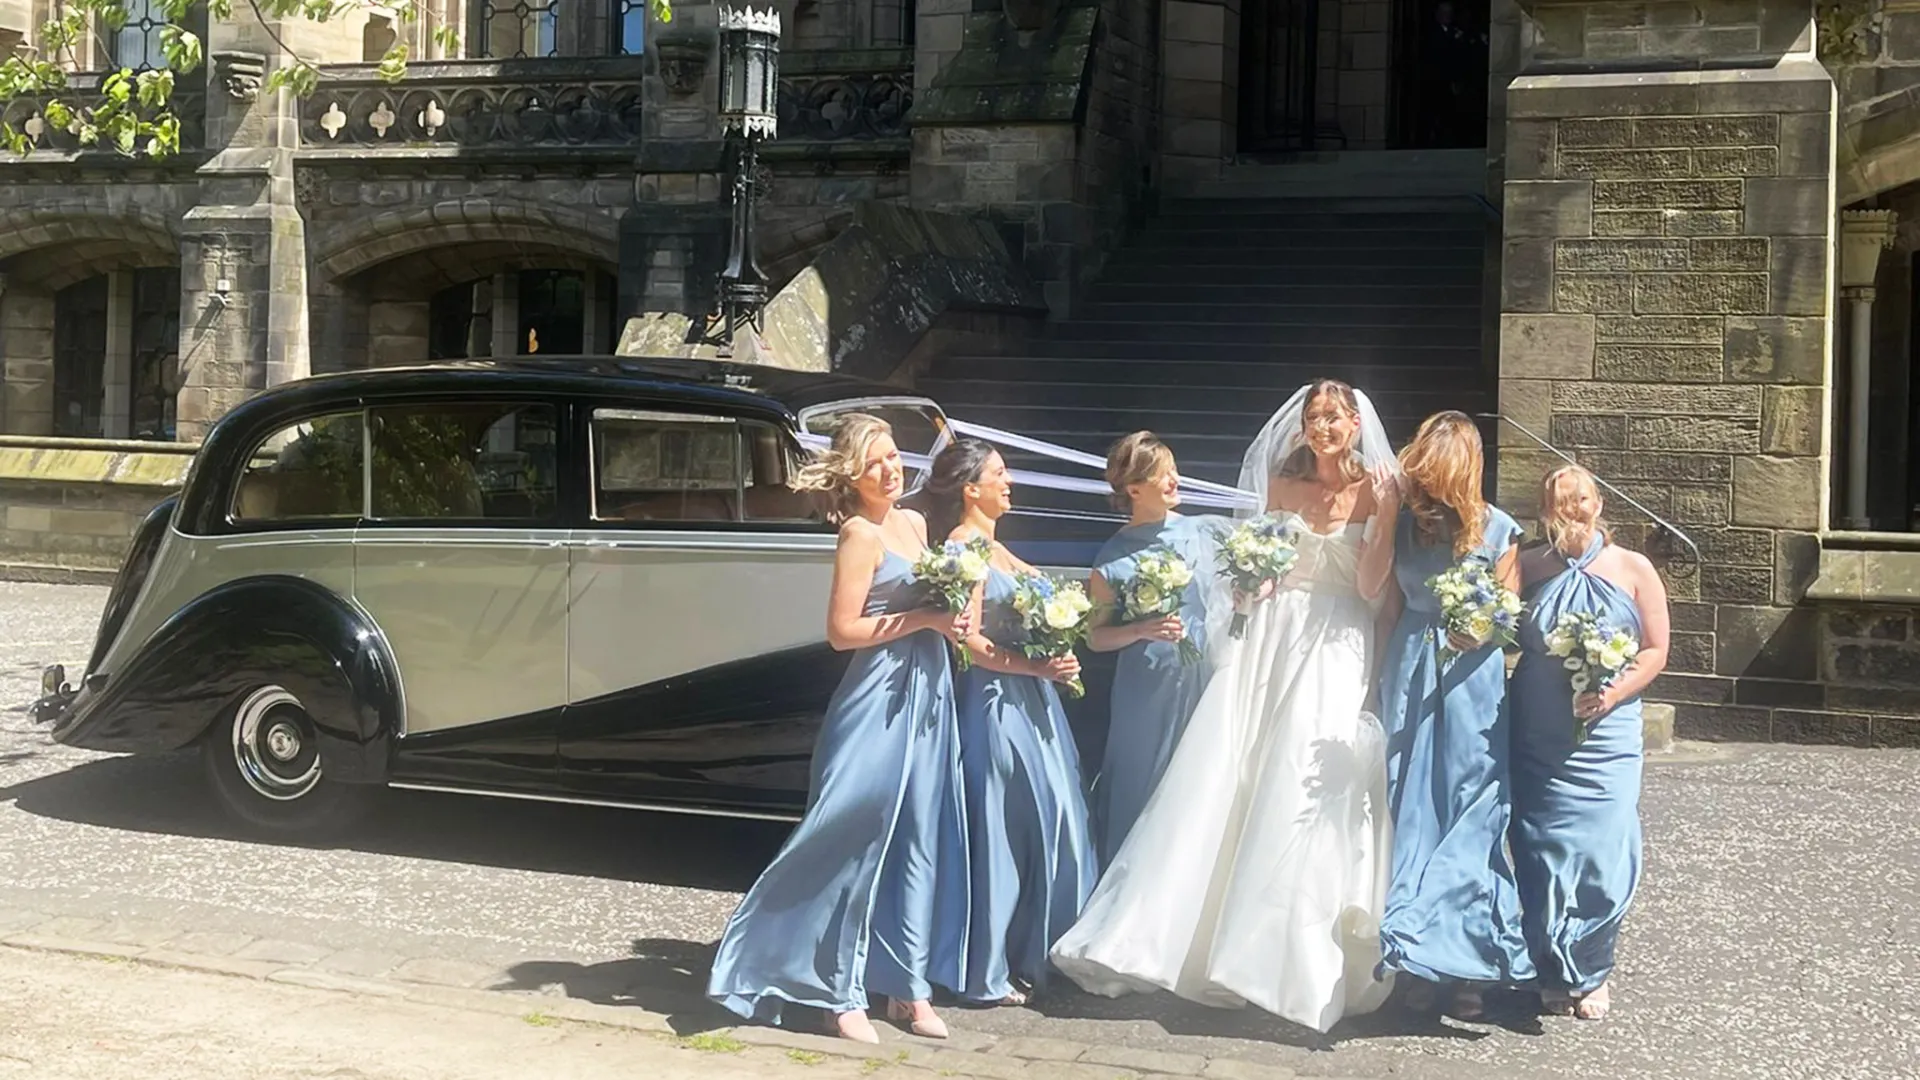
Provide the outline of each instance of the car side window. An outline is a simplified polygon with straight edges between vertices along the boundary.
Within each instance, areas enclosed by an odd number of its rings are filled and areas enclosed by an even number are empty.
[[[234,489],[229,515],[234,522],[260,524],[267,523],[358,519],[364,510],[363,425],[362,414],[357,411],[310,418],[274,431],[252,450]]]
[[[382,520],[545,521],[556,515],[556,409],[553,405],[482,401],[379,406],[368,410],[372,450],[371,517]]]
[[[715,415],[600,407],[592,415],[594,490],[593,515],[596,521],[711,524],[747,521],[802,522],[813,520],[809,501],[786,487],[792,465],[781,431],[769,425]]]

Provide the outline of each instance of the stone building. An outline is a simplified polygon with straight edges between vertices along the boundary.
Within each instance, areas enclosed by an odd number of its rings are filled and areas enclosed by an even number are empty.
[[[1372,392],[1396,432],[1445,406],[1486,413],[1500,501],[1525,518],[1557,446],[1618,487],[1610,507],[1626,539],[1657,557],[1676,599],[1673,662],[1655,695],[1676,704],[1681,735],[1920,745],[1920,477],[1913,460],[1920,191],[1920,4],[1888,0],[772,0],[784,19],[781,133],[762,159],[759,254],[777,289],[757,358],[918,384],[956,412],[1090,447],[1140,425],[1170,433],[1192,472],[1222,474],[1277,400],[1311,373],[1342,375]],[[18,99],[3,118],[39,140],[32,156],[0,163],[0,495],[12,572],[45,574],[111,566],[133,514],[178,479],[185,444],[245,394],[307,373],[450,357],[604,351],[695,354],[725,245],[732,156],[715,117],[714,6],[683,0],[670,24],[649,24],[641,0],[436,0],[428,22],[462,29],[459,55],[432,54],[388,86],[369,63],[410,28],[387,20],[206,26],[210,70],[183,81],[187,152],[157,163],[80,149]],[[279,41],[327,66],[319,92],[298,102],[258,91]],[[139,20],[72,64],[83,87],[101,67],[153,62],[155,25]],[[0,39],[24,47],[46,0],[0,0]]]

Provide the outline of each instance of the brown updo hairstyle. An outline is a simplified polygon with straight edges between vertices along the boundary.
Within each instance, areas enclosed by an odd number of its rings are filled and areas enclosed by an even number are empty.
[[[1132,512],[1131,498],[1127,492],[1128,486],[1139,483],[1150,483],[1175,466],[1175,458],[1170,448],[1151,431],[1137,431],[1115,442],[1108,452],[1105,477],[1112,490],[1111,499],[1113,505],[1121,512]]]
[[[1310,382],[1303,402],[1301,444],[1274,468],[1274,478],[1292,480],[1313,480],[1318,477],[1314,450],[1304,441],[1306,414],[1317,400],[1327,396],[1351,417],[1358,419],[1360,414],[1357,396],[1350,385],[1340,380],[1323,378]],[[1366,471],[1354,445],[1350,444],[1348,453],[1341,463],[1341,473],[1349,483],[1358,482],[1366,478]],[[1352,439],[1356,445],[1360,436],[1357,429]]]
[[[830,447],[795,472],[788,485],[794,490],[812,495],[826,519],[837,525],[844,522],[860,510],[856,483],[866,468],[868,454],[877,438],[891,435],[892,429],[888,423],[869,414],[851,413],[842,418],[834,429]]]
[[[1463,556],[1477,548],[1483,540],[1487,508],[1482,492],[1484,463],[1482,438],[1473,420],[1463,412],[1450,410],[1430,415],[1398,457],[1406,477],[1406,505],[1413,518],[1417,537],[1424,544],[1432,544],[1450,533],[1455,557]]]
[[[986,464],[998,452],[992,445],[978,439],[962,438],[945,447],[933,460],[929,477],[922,492],[914,498],[927,520],[929,541],[936,545],[945,540],[959,524],[965,512],[965,487],[979,481]]]
[[[1569,558],[1581,556],[1597,532],[1607,544],[1612,542],[1611,526],[1596,512],[1589,517],[1577,509],[1577,500],[1584,494],[1592,494],[1598,503],[1601,494],[1591,472],[1575,463],[1553,469],[1543,480],[1540,519],[1543,535],[1554,550]]]

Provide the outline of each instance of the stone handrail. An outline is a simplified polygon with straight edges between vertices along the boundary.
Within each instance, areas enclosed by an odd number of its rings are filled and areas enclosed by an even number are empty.
[[[409,64],[405,78],[394,84],[379,78],[375,64],[325,65],[317,91],[301,104],[300,135],[304,149],[362,155],[388,150],[400,152],[499,150],[615,150],[631,154],[642,142],[644,59],[635,55],[614,57],[436,61]]]

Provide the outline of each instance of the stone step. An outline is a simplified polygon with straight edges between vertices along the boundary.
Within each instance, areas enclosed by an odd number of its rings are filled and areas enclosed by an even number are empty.
[[[1431,327],[1480,327],[1482,319],[1478,304],[1354,303],[1351,297],[1314,303],[1289,298],[1278,303],[1252,304],[1241,302],[1088,302],[1073,321],[1118,325],[1184,322],[1222,327],[1265,324],[1327,326],[1364,326],[1378,328]]]
[[[1335,322],[1330,318],[1312,322],[1267,322],[1229,323],[1166,320],[1157,322],[1077,321],[1060,324],[1051,330],[1052,339],[1063,341],[1147,341],[1182,344],[1197,351],[1228,343],[1260,345],[1318,345],[1336,342],[1352,346],[1367,345],[1382,346],[1419,344],[1479,347],[1482,333],[1477,311],[1462,311],[1454,316],[1458,325],[1387,325],[1366,321]]]
[[[1438,343],[1423,335],[1409,341],[1386,342],[1358,340],[1336,333],[1305,335],[1319,340],[1288,340],[1275,342],[1189,341],[1161,341],[1119,338],[1074,340],[1057,337],[1038,337],[1018,343],[1018,351],[1032,357],[1068,360],[1125,360],[1149,362],[1184,362],[1198,360],[1257,363],[1284,362],[1311,364],[1323,369],[1344,370],[1354,365],[1421,364],[1471,366],[1480,362],[1482,352],[1480,340]]]
[[[1008,381],[991,377],[921,379],[917,387],[945,405],[975,405],[1042,410],[1112,410],[1203,415],[1219,419],[1224,426],[1234,416],[1266,417],[1305,381],[1292,379],[1263,386],[1153,383]],[[1361,385],[1383,415],[1422,416],[1450,407],[1459,394],[1445,385],[1412,386],[1371,381]]]
[[[1221,176],[1227,180],[1279,176],[1308,175],[1395,176],[1418,173],[1462,175],[1483,174],[1487,168],[1488,154],[1485,148],[1453,149],[1351,150],[1297,151],[1247,156],[1226,166]]]
[[[1268,283],[1192,284],[1171,281],[1163,283],[1104,283],[1095,285],[1089,292],[1089,302],[1137,304],[1172,303],[1196,305],[1261,307],[1280,304],[1368,307],[1409,305],[1424,306],[1479,307],[1482,290],[1477,280],[1471,284],[1443,285],[1413,285],[1373,282],[1357,282],[1349,284]]]
[[[1485,239],[1481,230],[1439,229],[1369,229],[1365,230],[1265,228],[1247,226],[1235,229],[1191,230],[1162,228],[1145,230],[1135,237],[1129,248],[1146,254],[1172,250],[1207,250],[1220,248],[1324,251],[1354,249],[1410,253],[1415,259],[1430,251],[1453,249],[1484,251]]]
[[[1483,377],[1479,350],[1409,350],[1387,354],[1379,362],[1349,359],[1324,349],[1302,350],[1275,357],[1269,352],[1249,360],[1223,360],[1216,351],[1147,359],[1100,357],[1064,358],[1040,355],[1027,348],[1022,355],[944,357],[934,362],[927,378],[942,380],[995,380],[1017,386],[1058,383],[1084,385],[1107,383],[1131,386],[1202,386],[1224,388],[1231,392],[1290,390],[1320,377],[1337,377],[1362,388],[1472,385]],[[1416,355],[1430,357],[1427,363],[1392,363],[1387,360]]]
[[[1314,266],[1182,265],[1160,260],[1127,260],[1123,255],[1108,263],[1094,287],[1096,291],[1103,285],[1152,285],[1166,283],[1200,286],[1283,287],[1298,285],[1403,287],[1419,285],[1470,286],[1478,288],[1484,272],[1479,261],[1460,261],[1458,265],[1382,265]]]
[[[1243,447],[1285,401],[1291,389],[1253,400],[1237,395],[1230,410],[1222,403],[1191,409],[1094,405],[1067,406],[951,399],[935,390],[928,392],[958,419],[999,418],[987,421],[1021,434],[1078,433],[1103,439],[1102,446],[1130,431],[1143,430],[1237,440]],[[1375,406],[1389,432],[1411,432],[1426,415],[1449,408],[1462,408],[1463,395],[1448,395],[1427,407],[1375,397]]]
[[[1479,268],[1485,255],[1483,246],[1462,244],[1443,247],[1412,247],[1385,244],[1365,245],[1356,242],[1333,246],[1306,247],[1287,245],[1244,247],[1225,245],[1206,245],[1189,248],[1126,248],[1114,256],[1112,263],[1116,272],[1144,265],[1192,267],[1233,267],[1256,277],[1267,272],[1328,267],[1446,268],[1451,269]]]
[[[1346,220],[1380,217],[1402,218],[1407,217],[1443,218],[1464,225],[1471,220],[1486,221],[1486,210],[1474,199],[1475,192],[1434,196],[1392,197],[1244,197],[1216,198],[1176,196],[1162,199],[1158,205],[1157,219],[1167,221],[1242,215],[1324,215]]]

